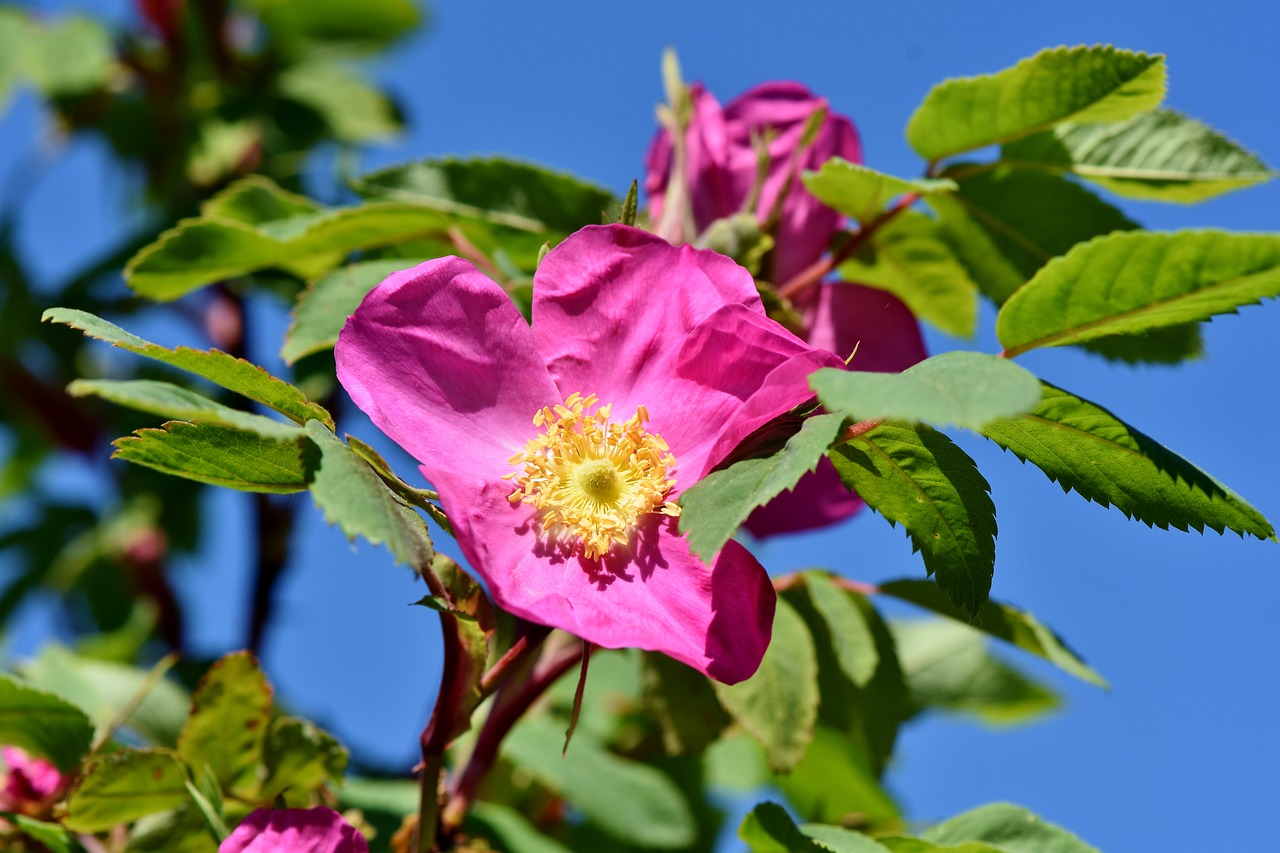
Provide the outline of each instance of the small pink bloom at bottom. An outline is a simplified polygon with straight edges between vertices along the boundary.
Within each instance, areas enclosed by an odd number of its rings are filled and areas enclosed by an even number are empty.
[[[220,845],[218,853],[368,853],[368,845],[364,837],[335,811],[324,807],[317,807],[310,809],[259,809],[248,815]]]
[[[38,804],[52,797],[63,785],[65,779],[55,766],[41,759],[29,755],[17,747],[4,747],[3,758],[8,771],[0,801],[5,808],[21,811],[24,804]]]

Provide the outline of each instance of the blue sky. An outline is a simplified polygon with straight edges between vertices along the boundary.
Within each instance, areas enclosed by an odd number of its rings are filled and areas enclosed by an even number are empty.
[[[931,85],[947,77],[996,71],[1047,46],[1102,43],[1169,54],[1168,105],[1205,121],[1280,166],[1280,76],[1272,56],[1280,12],[1264,3],[1081,2],[1051,7],[1027,3],[689,2],[508,4],[443,0],[433,5],[431,26],[374,68],[404,104],[412,130],[393,145],[365,152],[363,167],[444,154],[508,154],[579,174],[620,192],[638,176],[661,92],[657,61],[665,45],[677,47],[687,78],[701,80],[723,100],[764,79],[790,78],[808,85],[858,125],[868,166],[908,177],[923,168],[904,140],[905,122]],[[1064,634],[1113,685],[1106,693],[1026,661],[1066,695],[1066,709],[1038,725],[995,732],[961,720],[937,720],[907,729],[890,781],[914,818],[940,818],[993,799],[1018,801],[1107,851],[1263,849],[1271,841],[1280,751],[1275,709],[1280,693],[1273,628],[1280,591],[1280,545],[1150,529],[1068,494],[978,437],[958,435],[992,484],[1001,531],[993,596],[1024,606]],[[367,543],[351,547],[311,511],[298,537],[298,560],[281,588],[280,624],[269,638],[264,662],[286,701],[338,730],[357,751],[409,767],[438,676],[437,631],[426,610],[404,606],[421,594],[406,571]],[[1272,448],[1280,370],[1271,346],[1280,309],[1272,303],[1207,325],[1208,358],[1182,369],[1124,369],[1063,350],[1031,354],[1024,364],[1044,378],[1102,404],[1215,475],[1275,521],[1280,520],[1280,457]],[[125,212],[116,207],[128,178],[105,171],[103,151],[79,143],[63,153],[25,203],[21,240],[40,276],[52,281],[109,245]],[[199,645],[213,653],[241,637],[247,505],[240,496],[217,492],[208,498],[224,529],[181,574]],[[900,531],[867,513],[832,532],[769,542],[757,553],[772,572],[817,564],[868,581],[924,574]],[[1151,228],[1217,227],[1258,231],[1278,229],[1280,181],[1193,207],[1117,202],[1133,218]],[[0,120],[0,170],[32,145],[41,123],[31,97],[23,97]],[[970,343],[929,336],[932,352],[966,346],[993,353],[999,346],[987,333]],[[367,439],[376,430],[354,418],[345,428]],[[280,332],[279,316],[266,311],[257,325]],[[124,15],[128,3],[93,4]]]

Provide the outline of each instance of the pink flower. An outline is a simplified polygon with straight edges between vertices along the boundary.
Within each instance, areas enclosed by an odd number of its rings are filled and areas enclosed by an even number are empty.
[[[676,165],[671,135],[667,128],[659,131],[646,154],[646,186],[652,219],[661,234],[674,242],[685,242],[717,220],[742,211],[757,184],[758,156],[753,140],[768,134],[769,168],[753,210],[764,223],[780,203],[771,270],[763,270],[762,277],[780,285],[820,259],[844,218],[811,196],[799,178],[803,170],[817,169],[824,161],[837,156],[854,163],[862,162],[858,136],[849,118],[828,112],[819,132],[808,147],[801,146],[805,125],[816,110],[826,108],[827,102],[796,82],[768,82],[752,88],[722,108],[700,83],[690,86],[692,113],[686,133],[687,166],[684,190],[692,211],[692,229],[685,229],[684,214],[665,210],[668,199],[679,200],[680,192],[672,192],[673,170]]]
[[[310,809],[259,809],[249,814],[219,846],[218,853],[368,853],[368,845],[365,838],[336,812],[323,806]]]
[[[724,682],[737,682],[754,673],[769,641],[776,596],[764,570],[739,543],[729,542],[709,565],[693,555],[677,529],[678,498],[753,430],[811,397],[806,376],[839,360],[811,348],[766,317],[750,274],[722,255],[672,245],[644,231],[619,225],[585,227],[546,255],[535,277],[531,328],[501,289],[466,261],[445,257],[393,275],[372,291],[344,328],[336,348],[338,376],[355,402],[383,431],[415,457],[439,493],[464,554],[500,606],[528,620],[564,629],[607,648],[636,647],[660,651]]]
[[[63,788],[67,780],[54,765],[39,758],[33,757],[17,747],[4,747],[3,757],[7,770],[4,787],[0,795],[0,808],[30,814],[39,813]]]
[[[806,322],[806,339],[812,346],[835,353],[843,359],[854,353],[849,369],[874,372],[901,372],[927,356],[918,320],[898,298],[882,290],[843,282],[823,282],[801,295],[796,302]],[[803,477],[795,488],[754,511],[744,525],[754,536],[762,537],[823,527],[849,517],[863,506],[863,500],[844,486],[830,460],[823,458],[814,472]]]

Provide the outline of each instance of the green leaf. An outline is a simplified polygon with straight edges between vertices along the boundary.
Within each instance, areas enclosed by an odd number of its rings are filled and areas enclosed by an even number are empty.
[[[130,835],[124,853],[216,853],[218,842],[214,840],[205,817],[195,803],[188,800],[186,804],[172,811],[144,816],[140,819]]]
[[[1280,234],[1234,234],[1218,231],[1185,231],[1169,233],[1134,232],[1114,234],[1092,240],[1048,264],[1004,305],[996,321],[997,334],[1009,357],[1040,347],[1079,343],[1115,334],[1130,334],[1202,320],[1280,295]]]
[[[865,835],[842,827],[810,823],[801,825],[800,831],[817,845],[820,849],[829,853],[888,853],[887,849],[878,840],[874,840]]]
[[[311,54],[326,55],[354,55],[379,51],[413,31],[422,21],[421,8],[411,0],[365,0],[358,5],[342,0],[244,0],[243,4],[259,15],[272,36],[273,46],[278,46],[290,57]]]
[[[63,825],[76,832],[102,832],[145,816],[175,809],[189,801],[183,767],[175,753],[165,749],[124,749],[101,757],[91,764],[70,793]]]
[[[75,380],[66,389],[74,397],[96,395],[117,404],[164,417],[227,427],[252,432],[264,438],[295,441],[301,436],[298,426],[223,405],[193,391],[171,383],[153,380]]]
[[[33,25],[26,13],[15,8],[5,7],[0,9],[0,113],[6,108],[13,88],[25,79],[28,65],[27,50],[33,39]]]
[[[397,561],[419,570],[430,565],[435,554],[425,522],[416,511],[391,491],[366,463],[328,429],[318,424],[307,424],[307,434],[320,454],[310,469],[312,498],[330,524],[337,524],[350,539],[361,536],[376,545],[385,545]]]
[[[831,637],[834,651],[841,668],[856,686],[865,687],[875,673],[879,663],[879,654],[871,628],[861,608],[854,604],[847,592],[837,587],[826,573],[811,571],[803,574],[814,606],[825,622]]]
[[[1023,417],[990,423],[982,433],[1025,462],[1029,460],[1066,491],[1074,490],[1087,500],[1115,507],[1128,516],[1161,528],[1195,529],[1201,533],[1206,526],[1220,533],[1227,529],[1265,539],[1276,537],[1274,528],[1257,510],[1202,471],[1098,405],[1044,382],[1044,396],[1035,409]]]
[[[936,161],[960,153],[1020,138],[1064,122],[1118,122],[1159,106],[1165,91],[1165,57],[1121,50],[1104,46],[1047,49],[995,74],[948,80],[934,87],[912,116],[907,126],[907,138],[912,147],[927,160]]]
[[[681,512],[679,529],[687,538],[693,552],[709,562],[756,507],[762,506],[786,490],[793,488],[804,474],[813,470],[839,431],[844,415],[836,414],[807,417],[799,431],[789,439],[781,451],[769,457],[744,460],[710,474],[687,490],[680,498]]]
[[[896,622],[892,626],[902,668],[914,703],[921,710],[935,708],[972,714],[990,724],[1007,724],[1027,721],[1057,708],[1060,703],[1056,694],[990,654],[987,643],[981,633],[962,624],[943,620]]]
[[[687,846],[696,839],[697,827],[688,802],[669,777],[652,767],[622,758],[605,749],[586,731],[579,731],[567,753],[562,756],[565,723],[544,716],[525,720],[513,730],[503,742],[502,755],[567,799],[592,823],[616,840],[652,849],[673,849]]]
[[[26,70],[32,83],[48,97],[76,96],[85,94],[106,84],[114,64],[115,51],[110,33],[98,22],[86,17],[73,16],[30,29],[31,40],[25,48]]]
[[[17,813],[6,811],[0,811],[0,818],[11,824],[23,835],[37,842],[50,853],[72,853],[81,849],[74,841],[66,829],[58,823],[48,823]]]
[[[804,172],[803,180],[807,190],[825,204],[866,224],[876,217],[891,199],[908,193],[925,194],[954,191],[957,185],[949,179],[929,179],[905,180],[835,157],[825,162],[818,172]]]
[[[147,341],[89,313],[69,308],[50,308],[42,316],[42,321],[64,324],[118,347],[194,374],[283,414],[301,424],[314,418],[332,426],[332,419],[324,408],[308,400],[300,390],[273,376],[259,366],[217,350],[202,351],[184,347],[169,349]]]
[[[113,442],[116,448],[113,457],[191,480],[246,491],[284,494],[307,489],[308,479],[299,442],[265,438],[253,433],[219,426],[173,421],[158,429],[143,429]]]
[[[256,770],[262,759],[263,745],[272,711],[272,690],[252,654],[248,652],[236,652],[223,657],[206,672],[192,696],[192,710],[178,741],[178,752],[194,769],[209,766],[223,789],[229,792],[244,792],[256,783]]]
[[[942,845],[927,841],[917,837],[897,834],[878,835],[877,840],[892,853],[1003,853],[999,849],[980,842],[963,842],[957,845]]]
[[[263,761],[267,774],[259,796],[260,801],[271,801],[291,789],[300,798],[300,805],[308,802],[311,794],[328,782],[340,782],[348,763],[348,752],[332,735],[305,720],[284,716],[273,719],[263,745]]]
[[[955,194],[929,196],[928,203],[939,213],[941,232],[986,296],[999,306],[1051,259],[1067,252],[1077,243],[1117,230],[1136,229],[1138,225],[1086,188],[1059,175],[1043,172],[1002,168],[967,171],[971,168],[960,164],[947,172],[957,178],[960,188]]]
[[[729,718],[721,706],[707,677],[688,666],[659,653],[644,654],[644,706],[661,730],[664,749],[668,755],[700,755],[718,738],[729,722]]]
[[[333,348],[347,319],[358,307],[368,292],[392,273],[416,266],[419,260],[392,259],[357,262],[338,269],[317,281],[300,295],[293,313],[293,318],[280,354],[287,364],[293,364],[303,356]]]
[[[439,612],[453,615],[460,619],[471,621],[476,621],[476,617],[468,613],[452,608],[449,603],[439,596],[427,595],[412,603],[413,605],[422,606]]]
[[[1117,124],[1068,124],[1004,146],[1002,160],[1018,165],[1069,171],[1121,195],[1148,200],[1195,203],[1233,190],[1268,181],[1276,175],[1259,158],[1201,122],[1170,110],[1154,110]]]
[[[764,802],[756,805],[739,826],[738,837],[748,845],[752,853],[820,853],[823,849],[803,834],[783,807],[773,802]]]
[[[827,408],[861,420],[893,420],[965,427],[976,430],[993,420],[1025,413],[1034,407],[1041,394],[1038,380],[1029,372],[1019,369],[1008,360],[974,352],[954,351],[929,358],[898,374],[851,371],[825,367],[810,376],[810,385]]]
[[[990,487],[970,457],[943,435],[926,426],[884,425],[832,450],[831,458],[844,482],[892,524],[902,523],[926,566],[953,604],[971,617],[977,615],[988,594],[994,567],[996,526],[994,505],[988,495]]]
[[[341,142],[357,143],[390,137],[400,132],[402,127],[392,104],[386,95],[355,72],[334,63],[321,61],[298,64],[285,69],[278,79],[280,94],[285,98],[301,104],[318,114],[334,137]]]
[[[909,579],[900,579],[881,583],[878,587],[879,592],[911,603],[962,623],[1047,660],[1076,677],[1101,687],[1108,687],[1106,680],[1080,658],[1057,633],[1030,614],[1011,605],[988,600],[971,622],[968,617],[949,602],[933,582]]]
[[[495,158],[461,160],[457,159],[423,160],[384,169],[358,178],[353,185],[363,195],[398,200],[535,233],[557,231],[567,234],[589,224],[598,223],[604,210],[617,208],[618,203],[608,191],[564,174],[526,163]]]
[[[496,803],[476,802],[468,815],[468,828],[474,830],[473,824],[479,824],[479,833],[491,839],[499,845],[498,849],[511,853],[573,853],[570,849],[562,845],[530,823],[526,817],[514,808]]]
[[[1066,830],[1041,818],[1022,807],[1007,803],[997,803],[980,807],[952,818],[929,829],[921,836],[927,840],[943,844],[954,844],[970,841],[987,842],[1005,853],[1100,853],[1096,849]]]
[[[57,695],[30,687],[5,674],[0,674],[0,743],[17,746],[34,756],[46,759],[63,771],[68,771],[80,762],[88,750],[94,734],[94,727],[86,713]]]
[[[779,599],[775,613],[772,639],[758,670],[751,678],[734,685],[714,683],[713,687],[721,703],[738,724],[764,747],[769,765],[776,772],[786,772],[796,766],[804,756],[812,740],[818,709],[817,666],[813,641],[803,620],[784,599]]]
[[[305,196],[286,191],[264,176],[250,175],[236,181],[203,203],[200,208],[202,217],[237,221],[252,226],[258,226],[318,214],[324,210],[323,206]]]
[[[912,211],[904,211],[883,227],[876,230],[869,241],[839,267],[839,274],[846,280],[888,291],[903,301],[913,314],[949,334],[959,337],[971,337],[976,331],[978,287],[943,236],[939,224],[925,215]]]
[[[822,725],[815,729],[813,742],[802,760],[790,773],[776,777],[773,782],[786,796],[798,813],[808,819],[824,823],[845,823],[855,819],[861,825],[896,825],[899,821],[899,808],[881,786],[865,750],[850,738]]]

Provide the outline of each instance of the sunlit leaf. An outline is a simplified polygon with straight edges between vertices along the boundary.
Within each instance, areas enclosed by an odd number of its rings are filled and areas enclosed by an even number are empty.
[[[306,489],[309,481],[299,441],[264,438],[254,433],[219,426],[172,421],[160,429],[143,429],[113,442],[116,449],[112,457],[135,463],[176,476],[244,491],[275,493],[289,493]]]
[[[164,417],[222,426],[252,432],[267,439],[296,440],[301,436],[299,427],[270,418],[225,406],[193,391],[171,383],[153,380],[75,380],[68,387],[68,393],[78,397],[91,395],[98,396],[117,404]]]
[[[263,745],[272,711],[272,690],[252,654],[247,651],[225,655],[208,670],[192,695],[191,713],[178,741],[178,752],[195,770],[208,765],[225,791],[240,791],[256,781],[255,772],[262,758]]]
[[[803,180],[806,188],[823,203],[864,223],[874,219],[891,199],[908,193],[923,194],[954,191],[957,185],[949,179],[923,179],[909,180],[898,178],[836,157],[826,161],[818,171],[804,173]]]
[[[341,781],[348,762],[347,750],[330,734],[305,720],[281,716],[272,721],[263,744],[263,761],[267,774],[260,793],[261,800],[271,800],[291,789],[305,800],[308,795],[326,783]]]
[[[70,793],[64,825],[76,832],[102,832],[145,816],[171,810],[188,802],[185,773],[176,753],[163,749],[132,750],[126,749],[105,755],[91,763]]]
[[[973,841],[989,843],[1005,853],[1100,853],[1097,849],[1083,841],[1068,831],[1045,820],[1022,807],[1007,803],[997,803],[983,806],[952,818],[931,828],[921,835],[924,839],[941,844],[957,844]]]

